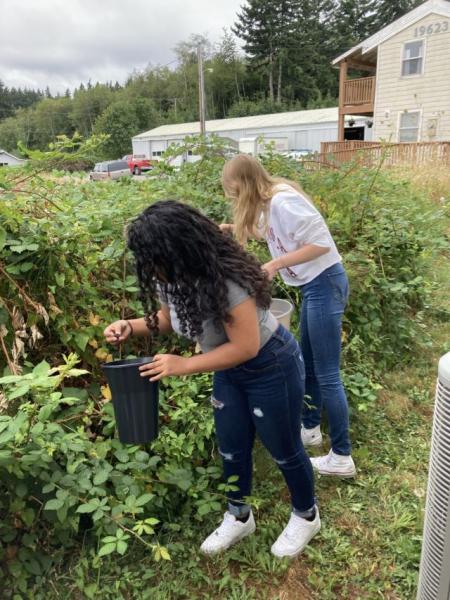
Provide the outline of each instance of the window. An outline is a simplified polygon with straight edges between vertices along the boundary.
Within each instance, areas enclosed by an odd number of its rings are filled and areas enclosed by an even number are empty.
[[[153,151],[151,156],[158,157],[162,156],[163,152],[164,151]]]
[[[419,75],[423,73],[423,40],[418,41],[406,42],[403,49],[402,72],[402,76]]]
[[[128,170],[128,163],[124,161],[113,161],[107,165],[107,169],[109,173],[110,172],[121,170]]]
[[[420,111],[415,111],[413,112],[404,112],[400,114],[399,131],[399,142],[414,142],[418,141],[419,133]]]

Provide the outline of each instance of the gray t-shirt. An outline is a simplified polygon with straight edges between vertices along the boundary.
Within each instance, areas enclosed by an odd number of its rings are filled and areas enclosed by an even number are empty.
[[[202,352],[208,352],[229,341],[223,325],[216,327],[213,318],[206,318],[203,322],[203,333],[199,338],[194,340],[200,345]],[[257,307],[257,312],[259,324],[260,338],[260,348],[265,344],[276,330],[278,326],[277,320],[269,310]],[[248,292],[243,288],[230,280],[227,280],[228,294],[228,301],[227,307],[230,311],[249,297]],[[181,335],[180,322],[176,313],[175,308],[171,300],[169,291],[167,296],[160,291],[159,293],[160,301],[169,306],[172,327],[175,332]]]

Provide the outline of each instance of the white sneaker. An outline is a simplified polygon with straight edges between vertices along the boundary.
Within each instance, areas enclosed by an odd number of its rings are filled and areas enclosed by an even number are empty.
[[[251,511],[246,522],[238,521],[236,517],[227,511],[224,515],[224,519],[219,527],[205,539],[200,548],[203,553],[210,555],[216,554],[225,550],[245,537],[251,534],[255,531],[256,527],[252,512]]]
[[[319,531],[321,527],[321,523],[318,509],[316,506],[316,514],[313,521],[309,521],[292,513],[289,522],[271,548],[271,552],[279,558],[288,557],[294,557],[301,553],[310,541]]]
[[[351,455],[338,455],[331,450],[328,454],[320,457],[310,458],[313,468],[317,470],[321,475],[325,475],[345,477],[354,477],[356,474],[356,470],[354,462]]]
[[[313,447],[322,445],[323,437],[322,439],[322,434],[320,429],[320,425],[313,428],[305,428],[302,424],[301,429],[301,439],[304,447],[309,447],[307,446]]]

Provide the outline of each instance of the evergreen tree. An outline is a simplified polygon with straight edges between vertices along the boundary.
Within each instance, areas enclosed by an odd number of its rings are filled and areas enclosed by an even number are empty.
[[[378,30],[390,24],[423,2],[423,0],[398,0],[394,1],[390,0],[377,0],[377,12],[375,24],[376,30]]]
[[[336,8],[332,22],[334,52],[335,56],[344,52],[350,48],[371,35],[378,29],[377,18],[377,13],[378,5],[380,0],[340,0]]]
[[[268,92],[270,101],[275,102],[275,78],[278,85],[277,100],[281,102],[281,91],[283,64],[287,59],[290,40],[295,31],[297,14],[300,2],[296,0],[248,0],[248,4],[241,7],[241,11],[237,16],[237,21],[232,29],[235,34],[244,41],[244,49],[249,56],[252,66],[264,70],[268,78]]]
[[[331,42],[330,25],[336,6],[335,0],[299,0],[295,30],[289,41],[290,60],[287,66],[287,76],[289,80],[289,87],[286,91],[291,100],[300,100],[304,106],[313,101],[320,101],[320,97],[337,96],[337,74],[331,66],[331,61],[334,56],[334,50]]]

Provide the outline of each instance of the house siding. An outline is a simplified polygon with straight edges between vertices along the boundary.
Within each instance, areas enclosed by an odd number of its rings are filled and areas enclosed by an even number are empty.
[[[376,97],[374,111],[374,139],[398,141],[399,114],[405,111],[421,111],[419,127],[419,141],[435,141],[450,140],[450,18],[437,14],[429,14],[378,46]],[[424,55],[423,74],[404,77],[401,76],[403,49],[404,43],[424,39]],[[415,36],[415,30],[421,27],[444,22],[449,24],[446,32]],[[434,130],[429,127],[433,124],[437,125]]]

